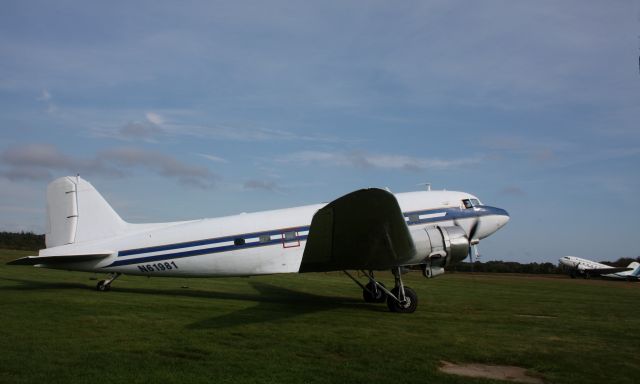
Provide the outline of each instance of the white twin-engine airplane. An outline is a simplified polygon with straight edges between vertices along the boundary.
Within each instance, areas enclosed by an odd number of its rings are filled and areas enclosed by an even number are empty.
[[[632,262],[626,267],[614,267],[594,261],[573,256],[565,256],[559,259],[560,264],[567,268],[571,277],[574,278],[579,274],[586,278],[593,276],[599,276],[614,279],[638,280],[640,273],[640,263],[636,262]]]
[[[113,281],[122,274],[138,275],[208,277],[262,275],[266,274],[343,271],[363,289],[363,296],[366,302],[387,302],[389,309],[395,312],[414,312],[418,303],[416,293],[402,283],[402,274],[408,266],[420,265],[426,278],[443,274],[445,265],[463,260],[480,240],[494,233],[508,222],[510,215],[503,209],[482,205],[475,196],[463,192],[443,191],[428,191],[394,194],[380,189],[362,189],[338,198],[330,203],[201,220],[147,224],[135,224],[124,222],[91,184],[79,177],[62,177],[50,183],[47,189],[48,230],[45,237],[47,249],[40,250],[39,256],[28,256],[8,263],[68,270],[111,273],[109,278],[98,283],[97,290],[108,291]],[[389,290],[374,278],[374,271],[391,270],[395,278],[395,287]],[[347,270],[361,270],[369,280],[365,286],[350,274]]]

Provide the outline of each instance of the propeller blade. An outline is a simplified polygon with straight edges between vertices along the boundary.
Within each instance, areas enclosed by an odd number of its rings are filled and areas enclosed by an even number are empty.
[[[470,243],[473,239],[478,229],[479,225],[479,218],[476,217],[471,227],[467,236]],[[457,221],[459,220],[455,219],[453,221],[454,225],[459,226],[457,227],[465,228]]]
[[[469,242],[473,240],[479,226],[479,220],[480,219],[476,218],[469,232],[468,238]]]
[[[479,225],[479,218],[476,218],[471,227],[467,236],[467,239],[470,245],[468,253],[470,266],[471,268],[471,272],[473,272],[474,262],[472,252],[475,252],[477,259],[478,257],[477,244],[471,244],[478,229]],[[453,220],[455,226],[462,227],[456,219]]]

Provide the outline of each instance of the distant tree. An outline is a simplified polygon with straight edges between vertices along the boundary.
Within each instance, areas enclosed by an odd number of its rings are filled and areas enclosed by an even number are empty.
[[[21,232],[17,233],[9,232],[0,232],[0,248],[4,249],[23,250],[31,250],[36,251],[45,248],[45,236],[32,233],[33,232]]]
[[[635,262],[640,262],[640,256],[635,258],[625,257],[620,258],[613,262],[608,261],[604,261],[601,263],[608,265],[616,267],[625,267],[629,265],[630,263]]]

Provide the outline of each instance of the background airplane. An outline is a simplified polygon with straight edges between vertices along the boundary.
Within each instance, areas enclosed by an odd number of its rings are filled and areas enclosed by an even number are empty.
[[[573,256],[565,256],[559,259],[560,264],[569,270],[570,278],[574,278],[578,275],[588,278],[592,276],[609,275],[615,275],[619,273],[628,273],[629,275],[634,272],[640,266],[637,262],[633,262],[626,267],[614,267],[594,261]],[[610,277],[617,278],[614,276],[607,276]]]
[[[124,222],[91,184],[79,177],[62,177],[50,183],[47,189],[48,228],[45,239],[47,248],[40,251],[38,256],[28,256],[8,263],[59,269],[110,273],[110,277],[97,283],[97,290],[108,291],[113,281],[122,274],[157,276],[211,277],[335,271],[343,271],[363,289],[363,298],[368,302],[386,302],[390,310],[396,312],[414,312],[418,302],[416,293],[402,283],[402,275],[409,266],[420,265],[425,277],[434,277],[443,273],[446,265],[464,259],[480,240],[492,234],[507,223],[509,216],[505,210],[484,205],[474,196],[464,192],[444,191],[425,191],[396,194],[375,188],[355,191],[328,203],[209,219],[165,223],[135,224]],[[389,289],[375,279],[374,271],[391,270],[394,276],[394,289]],[[347,270],[360,270],[369,281],[365,286]]]

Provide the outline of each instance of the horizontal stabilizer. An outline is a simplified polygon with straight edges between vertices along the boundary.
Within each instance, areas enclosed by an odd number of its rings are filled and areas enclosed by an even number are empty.
[[[627,271],[631,270],[631,268],[625,267],[613,267],[609,268],[602,268],[584,269],[584,271],[588,272],[593,275],[608,274],[618,273]]]
[[[58,264],[82,262],[106,258],[115,252],[105,252],[103,253],[86,254],[66,255],[44,256],[29,256],[21,258],[8,262],[7,265],[19,265]]]

